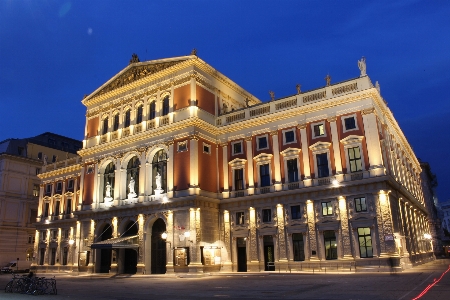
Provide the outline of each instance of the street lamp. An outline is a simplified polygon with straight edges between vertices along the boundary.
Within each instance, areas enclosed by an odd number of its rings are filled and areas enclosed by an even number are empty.
[[[169,243],[169,244],[171,248],[171,242],[166,240],[168,236],[168,234],[166,230],[165,232],[164,232],[161,234],[161,238],[166,242],[164,243]]]

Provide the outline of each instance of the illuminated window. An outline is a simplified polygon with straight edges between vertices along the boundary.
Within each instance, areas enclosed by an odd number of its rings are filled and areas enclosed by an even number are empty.
[[[302,233],[293,233],[292,235],[293,247],[294,257],[294,261],[304,261],[305,259],[304,246],[303,237]]]
[[[337,259],[337,244],[336,239],[335,232],[331,230],[328,230],[323,232],[324,237],[325,251],[326,259],[329,260]]]
[[[313,126],[314,133],[314,137],[324,136],[325,132],[324,128],[324,124],[322,123],[323,124],[318,124]]]
[[[350,172],[355,172],[362,171],[362,167],[361,156],[360,147],[357,146],[357,147],[348,148],[348,156],[349,162]]]
[[[355,204],[355,210],[358,212],[368,211],[367,210],[366,200],[365,197],[354,198]]]
[[[371,231],[369,227],[365,227],[361,228],[358,228],[358,236],[360,252],[360,257],[363,258],[372,258],[373,256],[373,250],[371,236]]]
[[[333,211],[332,202],[322,202],[322,215],[325,216],[329,216],[333,214]]]
[[[244,225],[245,223],[245,213],[243,212],[237,212],[236,215],[236,225]]]

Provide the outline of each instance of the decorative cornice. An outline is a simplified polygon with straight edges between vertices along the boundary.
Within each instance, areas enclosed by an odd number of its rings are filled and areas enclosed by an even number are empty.
[[[361,111],[362,115],[370,114],[375,112],[375,108],[373,107],[364,109]]]
[[[62,176],[68,173],[81,172],[82,166],[81,164],[77,164],[70,166],[47,172],[36,175],[42,180],[52,177]]]
[[[330,122],[336,122],[337,118],[336,116],[331,116],[327,118],[327,121]]]

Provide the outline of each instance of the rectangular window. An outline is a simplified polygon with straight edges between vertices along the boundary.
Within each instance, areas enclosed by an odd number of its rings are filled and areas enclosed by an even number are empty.
[[[62,191],[62,183],[61,182],[57,182],[56,189],[57,193],[58,192]]]
[[[42,233],[40,234],[41,238],[42,241],[46,241],[47,237],[47,231],[45,230],[40,232]]]
[[[167,95],[163,100],[163,108],[162,115],[165,116],[169,114],[169,98]]]
[[[260,175],[261,187],[270,186],[270,179],[269,168],[269,164],[263,164],[265,165],[260,165]]]
[[[350,118],[345,118],[344,121],[345,126],[345,130],[349,130],[354,129],[356,128],[356,124],[355,119],[354,117],[348,117]]]
[[[39,197],[40,188],[39,184],[34,184],[33,187],[33,196],[35,197]]]
[[[36,168],[36,175],[40,174],[41,172],[41,168]]]
[[[236,225],[244,225],[245,223],[245,213],[243,212],[237,212],[236,215]]]
[[[235,190],[242,190],[244,189],[243,174],[243,169],[236,169],[234,170],[235,180]]]
[[[360,252],[360,257],[363,258],[372,258],[373,256],[373,250],[371,236],[371,232],[369,227],[365,227],[361,228],[358,228],[358,236]]]
[[[118,113],[114,115],[113,130],[113,131],[117,131],[119,127],[119,115]]]
[[[68,251],[68,247],[64,247],[63,250],[62,266],[63,265],[67,265]]]
[[[322,136],[325,134],[324,128],[324,124],[313,125],[314,135],[315,137]]]
[[[64,231],[64,238],[67,239],[69,238],[69,231],[70,230],[66,229]]]
[[[354,198],[355,204],[355,208],[356,212],[360,212],[367,211],[367,208],[366,201],[365,197]]]
[[[265,149],[269,148],[268,147],[267,138],[266,136],[262,137],[258,137],[258,150]]]
[[[292,235],[293,247],[294,257],[294,261],[303,261],[305,260],[304,247],[303,237],[301,233],[293,233]]]
[[[288,131],[284,133],[285,137],[285,142],[286,144],[291,143],[295,141],[294,133],[293,129],[292,131]]]
[[[49,204],[47,201],[44,206],[44,217],[48,217],[49,215]]]
[[[322,215],[325,216],[329,216],[333,214],[332,202],[322,202]]]
[[[187,151],[187,142],[185,141],[183,142],[178,142],[178,152],[182,152]]]
[[[298,175],[297,163],[297,159],[291,159],[286,161],[287,165],[288,175],[288,182],[296,182],[299,180]]]
[[[264,209],[263,208],[262,213],[263,222],[268,223],[266,222],[270,222],[272,221],[271,218],[271,209]]]
[[[60,211],[60,201],[56,201],[55,207],[54,216],[58,216]]]
[[[68,189],[73,189],[74,185],[74,180],[73,179],[69,179],[68,182]]]
[[[156,112],[155,101],[154,101],[150,103],[149,119],[150,120],[151,120],[155,119],[156,115]]]
[[[56,248],[51,248],[51,254],[50,265],[55,265],[56,255]]]
[[[327,153],[323,153],[321,154],[317,154],[316,156],[318,173],[318,177],[320,178],[324,177],[328,177],[329,175],[328,162],[328,158]]]
[[[108,118],[105,118],[103,121],[103,128],[102,133],[103,135],[107,133],[108,131]]]
[[[46,194],[50,194],[51,193],[52,185],[51,184],[47,184],[46,187]]]
[[[301,205],[294,205],[296,206],[291,206],[291,217],[294,221],[295,220],[301,219],[300,206]]]
[[[329,230],[323,232],[324,238],[326,260],[330,260],[337,259],[337,243],[335,233],[336,232]]]
[[[53,230],[52,233],[52,239],[56,240],[58,237],[58,231],[57,230]]]
[[[66,214],[71,214],[72,212],[72,202],[70,198],[68,200],[67,198],[66,210]]]
[[[127,128],[130,126],[131,122],[131,112],[132,111],[128,110],[125,112],[124,127]]]
[[[137,119],[136,123],[139,124],[142,122],[143,116],[143,107],[142,105],[138,107],[137,110]]]
[[[348,148],[348,152],[349,162],[350,172],[357,172],[362,170],[362,166],[360,148],[358,147],[354,147],[352,148]]]
[[[237,142],[233,144],[233,152],[234,156],[235,154],[239,154],[243,153],[242,148],[242,144],[241,142]]]
[[[207,144],[203,144],[203,152],[207,154],[210,154],[211,152],[211,146]]]

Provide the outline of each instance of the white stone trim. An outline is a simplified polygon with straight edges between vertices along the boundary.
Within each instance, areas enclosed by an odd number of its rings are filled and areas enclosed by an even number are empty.
[[[272,180],[273,176],[272,171],[272,159],[273,155],[272,154],[262,153],[253,158],[256,164],[257,172],[258,183],[258,187],[261,188],[261,183],[260,165],[269,164],[269,179],[270,185],[268,186],[272,186]]]
[[[269,149],[269,141],[268,134],[264,134],[264,135],[257,136],[255,137],[256,141],[256,145],[257,151],[265,150]],[[263,148],[261,148],[259,144],[259,140],[260,138],[264,138],[264,137],[266,138],[266,142],[267,146]]]
[[[300,163],[299,159],[299,155],[301,151],[301,149],[295,148],[288,148],[281,152],[282,156],[283,155],[285,179],[285,183],[289,183],[289,180],[287,166],[287,160],[296,159],[297,161],[297,169],[299,181],[300,183],[301,176]]]
[[[344,145],[344,149],[346,161],[346,165],[347,173],[351,173],[350,168],[348,152],[349,147],[350,148],[359,147],[361,156],[361,172],[365,171],[364,155],[362,145],[363,136],[362,136],[351,135],[339,141]]]
[[[283,144],[283,145],[292,144],[297,142],[297,138],[296,129],[294,126],[294,128],[286,129],[287,130],[282,130]],[[292,131],[294,132],[294,140],[292,142],[288,142],[287,144],[286,140],[285,133]]]
[[[247,161],[248,160],[236,158],[228,163],[230,165],[232,174],[232,191],[236,191],[235,182],[235,173],[234,171],[238,169],[242,169],[243,175],[243,191],[247,190],[246,189],[246,171],[245,164]]]
[[[330,147],[331,143],[327,142],[317,142],[309,147],[312,152],[313,156],[314,164],[315,178],[319,178],[318,175],[318,171],[317,160],[316,156],[319,154],[326,153],[327,155],[328,164],[329,176],[332,176],[332,172],[330,156]]]
[[[326,122],[325,120],[323,121],[312,123],[310,124],[312,139],[327,137]],[[314,127],[314,126],[318,126],[316,125],[323,125],[324,133],[324,134],[319,136],[315,136]]]
[[[356,113],[353,114],[344,116],[341,116],[341,120],[343,131],[343,133],[347,133],[346,132],[359,130],[359,126],[358,125]],[[345,119],[351,118],[352,117],[353,117],[355,121],[355,128],[346,130],[348,129],[345,128]]]

